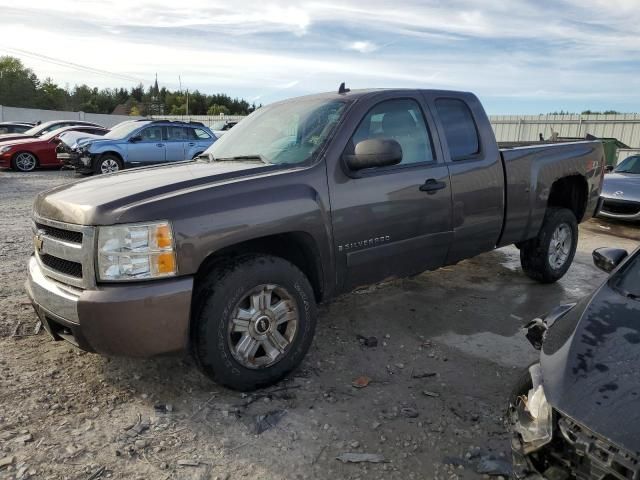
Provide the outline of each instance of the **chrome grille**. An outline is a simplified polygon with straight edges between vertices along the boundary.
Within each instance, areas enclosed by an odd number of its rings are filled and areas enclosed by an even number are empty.
[[[61,229],[40,223],[36,222],[36,226],[37,230],[45,234],[45,235],[72,243],[82,243],[82,232]]]
[[[36,217],[33,223],[35,256],[45,276],[64,284],[79,288],[86,289],[95,286],[94,249],[94,227],[72,224]]]

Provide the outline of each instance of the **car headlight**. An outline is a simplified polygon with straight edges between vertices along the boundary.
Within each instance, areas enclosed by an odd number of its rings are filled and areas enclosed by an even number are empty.
[[[12,145],[8,145],[10,146],[5,146],[0,148],[0,154],[2,154],[8,151],[12,148]]]
[[[525,452],[527,454],[537,450],[551,441],[553,437],[553,419],[552,408],[547,400],[542,383],[540,364],[535,364],[529,368],[532,379],[533,386],[529,391],[527,395],[520,397],[514,413],[515,418],[514,427],[515,431],[520,434]]]
[[[143,279],[162,278],[176,275],[177,267],[172,230],[168,221],[154,223],[107,226],[98,227],[98,276],[101,281],[130,281]]]

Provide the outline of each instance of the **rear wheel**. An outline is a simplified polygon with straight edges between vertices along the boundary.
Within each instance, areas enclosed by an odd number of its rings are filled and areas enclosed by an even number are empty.
[[[113,155],[103,155],[96,160],[94,167],[94,172],[100,174],[113,173],[122,170],[122,161],[117,157]]]
[[[548,209],[538,236],[521,244],[520,253],[521,264],[525,274],[531,278],[543,283],[552,283],[560,279],[566,273],[572,262],[577,248],[578,236],[578,230],[576,217],[570,209],[553,207]]]
[[[203,282],[195,295],[196,303],[192,344],[193,354],[201,370],[216,382],[236,390],[247,391],[273,384],[284,377],[302,361],[312,342],[316,321],[316,312],[313,291],[307,278],[296,266],[281,258],[265,255],[244,255],[216,267]]]
[[[28,152],[20,152],[15,155],[13,159],[13,167],[17,170],[23,172],[29,172],[35,170],[38,164],[37,159],[32,153]]]

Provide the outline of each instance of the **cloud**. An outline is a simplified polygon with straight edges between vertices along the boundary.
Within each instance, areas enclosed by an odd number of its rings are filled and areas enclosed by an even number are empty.
[[[452,0],[445,2],[430,0],[370,0],[365,4],[356,0],[300,1],[264,0],[192,0],[186,5],[167,0],[86,0],[79,15],[76,0],[32,0],[18,7],[13,0],[0,0],[0,54],[22,49],[62,60],[56,64],[34,56],[23,56],[23,61],[41,77],[51,76],[62,85],[80,83],[109,87],[124,85],[123,77],[150,79],[158,72],[160,83],[175,89],[178,75],[189,88],[255,98],[265,103],[292,95],[335,90],[342,80],[351,88],[372,87],[446,88],[472,90],[486,100],[490,111],[516,114],[521,108],[538,109],[555,101],[555,109],[566,108],[564,101],[597,109],[596,103],[627,111],[640,110],[640,36],[637,32],[640,16],[637,0]],[[65,61],[120,74],[119,79],[66,66]]]
[[[361,53],[370,53],[376,51],[378,48],[378,46],[368,41],[355,41],[350,43],[345,47],[349,50],[357,51]]]

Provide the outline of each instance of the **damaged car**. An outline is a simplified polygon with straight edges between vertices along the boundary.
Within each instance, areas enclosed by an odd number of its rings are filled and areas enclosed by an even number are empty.
[[[640,248],[630,255],[624,249],[602,248],[593,252],[594,264],[611,275],[592,295],[576,303],[558,306],[542,318],[536,318],[526,326],[527,337],[534,347],[541,350],[539,363],[532,365],[518,383],[510,399],[509,416],[512,428],[512,446],[515,477],[520,479],[579,480],[587,479],[628,480],[640,479],[640,376],[637,369],[640,359]]]

